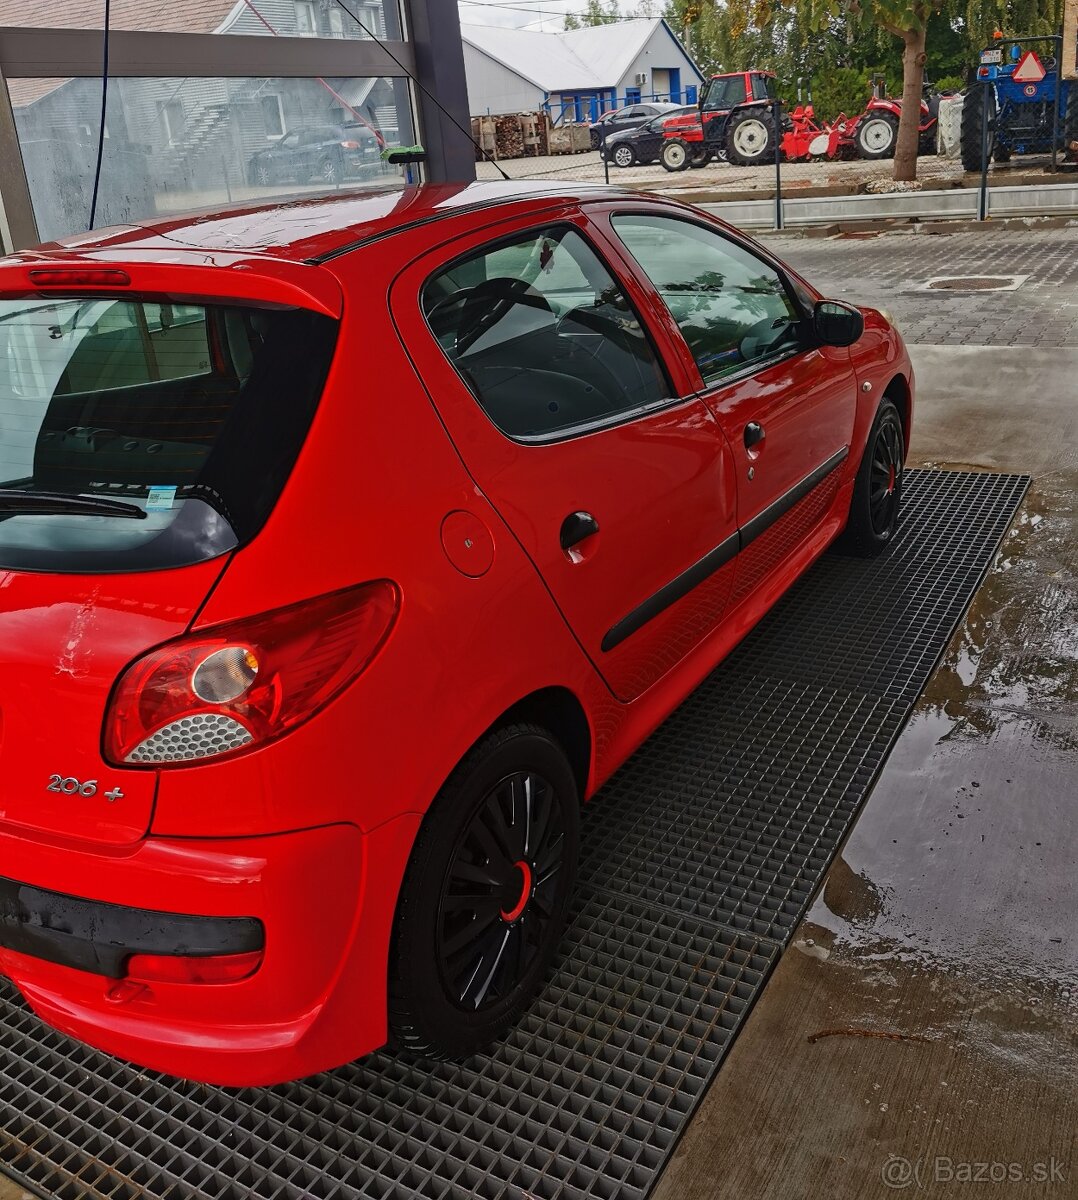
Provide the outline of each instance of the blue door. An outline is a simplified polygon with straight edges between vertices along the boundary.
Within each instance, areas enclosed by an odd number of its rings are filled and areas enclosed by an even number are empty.
[[[669,83],[670,100],[674,103],[681,104],[681,73],[679,68],[670,68],[668,73]]]

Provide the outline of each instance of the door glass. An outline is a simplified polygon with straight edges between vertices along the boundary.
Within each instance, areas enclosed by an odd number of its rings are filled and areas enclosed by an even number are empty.
[[[714,78],[710,82],[703,106],[705,110],[726,110],[745,100],[744,80],[742,75],[735,75],[726,77]]]
[[[621,288],[582,236],[570,227],[551,227],[460,261],[431,279],[423,289],[422,309],[440,345],[489,418],[503,432],[514,437],[541,437],[573,430],[670,398],[670,391],[656,353]]]
[[[614,228],[661,295],[678,324],[706,383],[711,383],[746,366],[798,346],[802,321],[778,273],[757,257],[713,231],[680,219],[638,214],[625,214],[613,217]]]

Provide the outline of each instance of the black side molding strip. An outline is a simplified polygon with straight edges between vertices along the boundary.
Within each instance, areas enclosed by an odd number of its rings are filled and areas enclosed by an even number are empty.
[[[777,500],[686,570],[665,585],[614,625],[602,638],[601,651],[610,651],[725,565],[808,494],[828,475],[846,460],[849,453],[848,448],[842,448]]]
[[[608,631],[601,642],[601,649],[605,652],[614,648],[642,626],[685,595],[735,557],[740,547],[739,535],[734,533],[681,574],[669,582],[623,618]]]
[[[843,448],[828,459],[792,488],[740,528],[741,550],[764,532],[810,492],[828,475],[848,458],[849,452],[848,448]]]

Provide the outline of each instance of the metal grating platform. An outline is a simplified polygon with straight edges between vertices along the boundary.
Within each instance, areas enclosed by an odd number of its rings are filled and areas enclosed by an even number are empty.
[[[423,1066],[378,1055],[308,1081],[270,1089],[227,1090],[160,1078],[89,1050],[46,1028],[28,1012],[9,983],[0,983],[0,1162],[27,1186],[62,1197],[265,1200],[637,1198],[646,1195],[830,861],[981,580],[1029,484],[1027,477],[914,470],[908,474],[904,523],[888,554],[870,563],[829,554],[626,765],[591,806],[585,824],[581,886],[562,954],[546,991],[503,1047],[466,1065]]]

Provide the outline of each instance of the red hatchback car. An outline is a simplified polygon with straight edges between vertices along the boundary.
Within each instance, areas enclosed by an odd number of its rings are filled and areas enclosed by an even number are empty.
[[[841,533],[857,552],[881,548],[895,529],[913,401],[913,376],[901,338],[883,314],[826,300],[754,242],[697,209],[628,191],[483,184],[348,195],[115,228],[0,259],[0,965],[45,1022],[107,1051],[175,1075],[236,1086],[285,1080],[343,1063],[388,1041],[431,1055],[467,1055],[508,1029],[538,988],[561,933],[574,873],[579,807]]]

